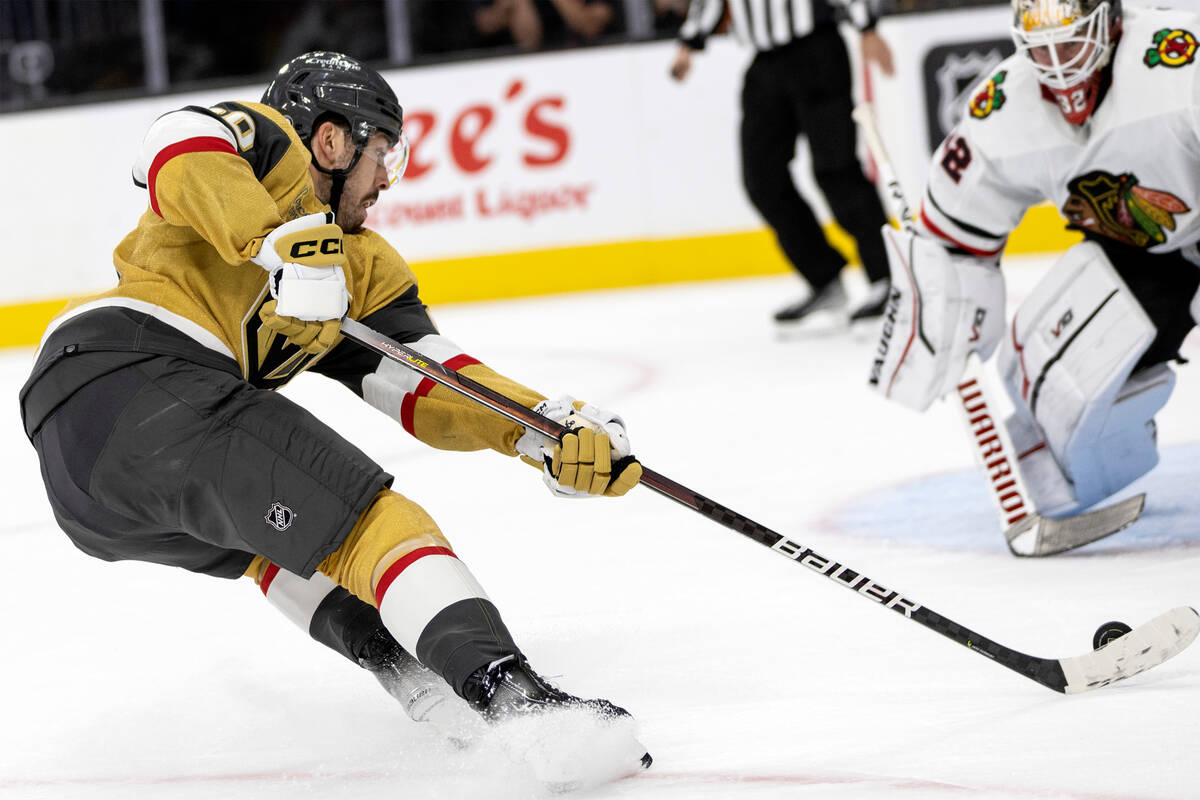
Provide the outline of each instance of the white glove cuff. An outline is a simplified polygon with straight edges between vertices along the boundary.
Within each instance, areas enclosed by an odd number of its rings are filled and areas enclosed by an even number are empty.
[[[271,281],[271,292],[277,301],[276,314],[291,317],[304,321],[319,321],[339,318],[345,315],[348,308],[348,298],[344,273],[340,267],[306,267],[295,264],[284,264],[277,275],[273,275]]]
[[[542,461],[545,455],[552,453],[557,441],[531,428],[526,428],[524,434],[514,443],[518,453],[536,461]],[[575,412],[573,405],[575,399],[568,396],[553,400],[545,400],[534,407],[533,411],[544,416],[560,424],[565,424],[566,419]]]
[[[588,427],[608,435],[612,451],[616,458],[621,458],[631,454],[631,449],[622,418],[615,414],[590,404],[585,404],[578,410],[573,412],[563,423],[569,428]]]

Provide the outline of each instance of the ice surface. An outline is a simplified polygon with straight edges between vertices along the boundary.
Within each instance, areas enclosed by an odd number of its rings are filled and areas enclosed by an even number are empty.
[[[398,475],[395,488],[426,506],[495,600],[538,671],[575,694],[606,697],[634,712],[656,764],[648,772],[578,795],[590,798],[1090,798],[1194,798],[1200,796],[1200,649],[1128,681],[1077,697],[1060,696],[853,594],[643,487],[617,501],[555,501],[531,469],[493,453],[457,454],[428,450],[339,386],[307,376],[287,390]],[[1145,516],[1131,528],[1097,545],[1047,560],[1009,556],[964,434],[948,405],[919,416],[881,401],[864,389],[871,342],[840,335],[780,340],[770,314],[800,291],[792,277],[774,277],[434,309],[442,332],[497,369],[550,394],[569,393],[624,415],[636,453],[652,468],[1010,647],[1045,658],[1084,654],[1097,624],[1117,618],[1135,626],[1176,605],[1200,605],[1200,499],[1195,490],[1200,452],[1200,372],[1183,366],[1175,395],[1158,418],[1163,463],[1133,488],[1149,493]],[[454,751],[431,730],[411,723],[369,675],[315,644],[272,609],[250,581],[228,582],[149,565],[103,563],[76,552],[52,520],[15,405],[31,352],[0,353],[0,378],[9,396],[3,444],[4,645],[0,654],[0,798],[348,798],[511,798],[536,796],[539,787],[498,755]],[[1008,280],[1018,296],[1045,266],[1038,261],[1012,265]],[[1184,355],[1200,356],[1194,336]]]

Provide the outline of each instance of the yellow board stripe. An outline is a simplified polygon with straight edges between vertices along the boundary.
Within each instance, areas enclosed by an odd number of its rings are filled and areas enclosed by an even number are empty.
[[[791,269],[768,230],[760,230],[667,240],[642,240],[414,263],[419,279],[422,299],[431,305],[680,282],[713,280],[786,273]],[[1053,207],[1039,206],[1031,209],[1011,238],[1005,253],[1020,254],[1062,251],[1079,240],[1079,235],[1064,230],[1064,223]],[[63,308],[66,298],[0,307],[5,324],[0,327],[0,347],[36,345],[49,320]],[[853,240],[835,225],[828,225],[825,232],[830,241],[851,263],[857,262]]]
[[[39,343],[42,333],[50,320],[63,309],[68,301],[64,298],[48,301],[36,302],[14,305],[0,306],[0,317],[4,318],[4,323],[0,328],[0,347],[23,346],[32,346]]]

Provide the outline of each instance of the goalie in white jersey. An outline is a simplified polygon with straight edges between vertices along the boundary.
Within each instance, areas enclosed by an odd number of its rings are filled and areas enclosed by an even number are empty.
[[[1071,514],[1103,500],[1150,470],[1158,462],[1154,415],[1166,403],[1175,382],[1170,364],[1200,313],[1200,67],[1197,63],[1200,15],[1183,9],[1123,9],[1120,0],[1014,0],[1012,34],[1018,48],[974,93],[965,117],[933,156],[916,235],[885,228],[894,288],[870,384],[889,397],[921,411],[956,387],[969,352],[987,358],[998,349],[997,367],[1017,411],[1007,424],[1036,508],[1047,517]],[[1005,325],[1005,287],[998,263],[1009,235],[1029,207],[1049,198],[1086,240],[1066,251]]]

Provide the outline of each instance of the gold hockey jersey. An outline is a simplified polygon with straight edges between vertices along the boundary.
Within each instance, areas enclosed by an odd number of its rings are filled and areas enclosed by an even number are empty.
[[[257,253],[265,236],[285,221],[329,208],[315,194],[309,170],[311,155],[288,122],[278,112],[264,104],[228,102],[205,108],[192,106],[161,116],[149,129],[134,168],[134,181],[149,192],[149,207],[113,253],[119,284],[107,292],[74,301],[51,325],[51,329],[96,309],[118,307],[149,314],[211,349],[236,361],[244,379],[258,388],[275,389],[306,369],[335,374],[361,396],[361,375],[330,362],[364,363],[354,344],[344,342],[320,355],[306,353],[262,325],[258,311],[270,298],[267,271],[248,260]],[[380,331],[406,341],[434,329],[416,295],[416,278],[400,254],[379,234],[366,229],[344,235],[345,273],[350,300],[348,316],[359,321],[392,307],[378,319],[419,321]],[[414,380],[405,398],[404,426],[412,435],[438,448],[461,450],[492,448],[510,455],[523,428],[481,408],[450,391]],[[455,369],[532,408],[544,396],[501,376],[468,355],[455,354]]]

